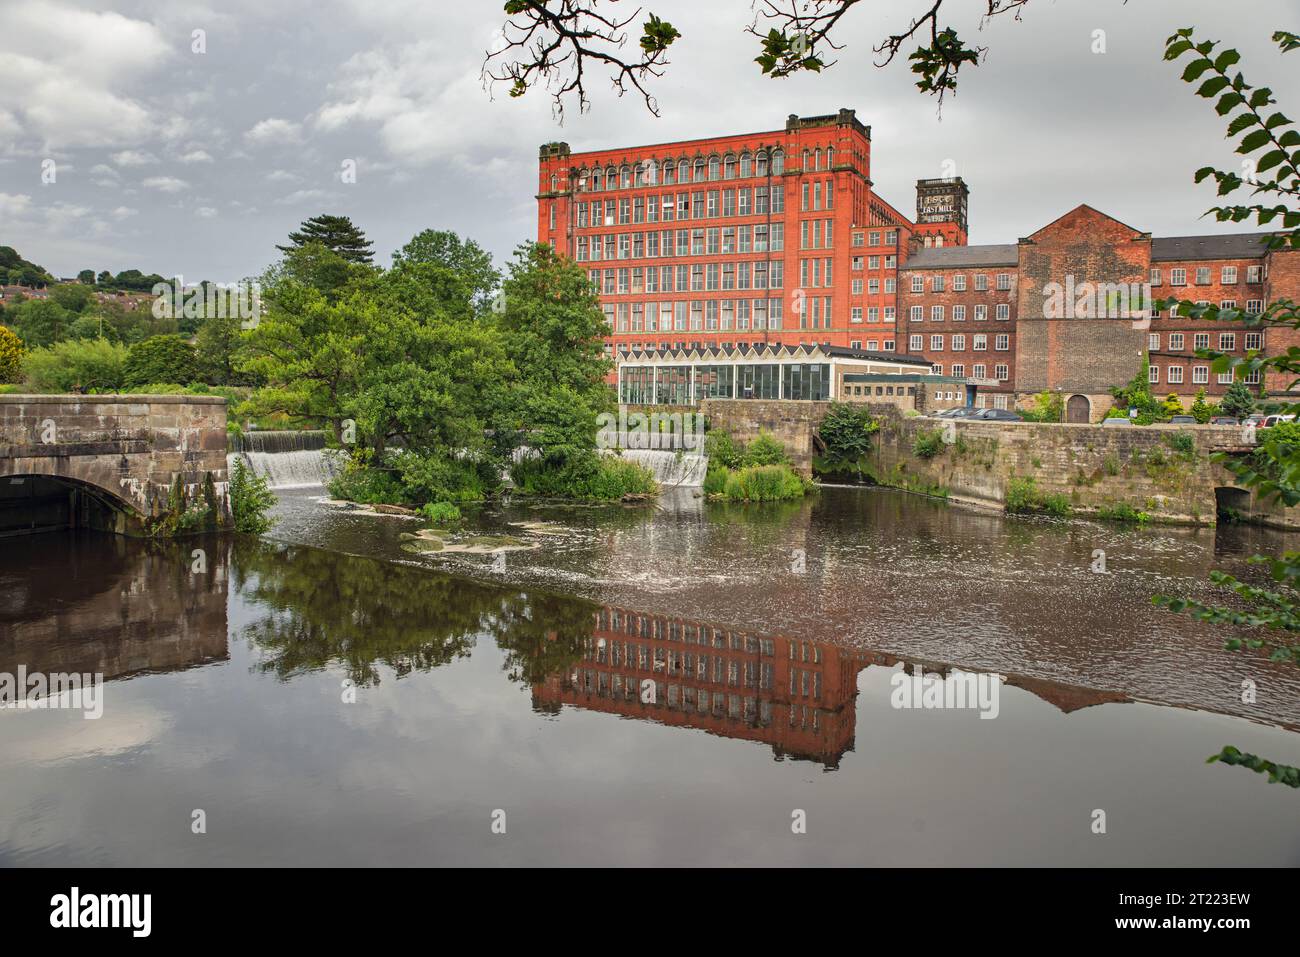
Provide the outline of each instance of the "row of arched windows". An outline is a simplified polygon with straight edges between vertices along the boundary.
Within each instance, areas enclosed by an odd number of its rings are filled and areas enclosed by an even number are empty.
[[[764,150],[704,157],[654,160],[648,159],[632,164],[580,169],[575,174],[578,191],[601,191],[678,183],[702,182],[768,176],[770,154],[770,175],[780,175],[784,170],[784,152],[779,149],[769,152]],[[553,177],[552,189],[558,185]]]

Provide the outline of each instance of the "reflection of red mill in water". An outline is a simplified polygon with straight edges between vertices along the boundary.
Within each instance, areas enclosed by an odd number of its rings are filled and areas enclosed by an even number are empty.
[[[533,687],[534,705],[550,708],[567,705],[768,744],[777,756],[816,761],[833,768],[854,744],[858,671],[870,665],[911,667],[911,662],[895,656],[786,637],[760,634],[608,606],[597,611],[592,636],[585,640],[583,657],[566,671],[552,675]],[[1061,685],[1041,679],[1008,677],[1006,683],[1028,691],[1067,713],[1096,704],[1129,700],[1122,694]],[[946,674],[952,666],[919,662],[927,673]],[[653,700],[643,701],[642,686],[647,679],[654,682]]]

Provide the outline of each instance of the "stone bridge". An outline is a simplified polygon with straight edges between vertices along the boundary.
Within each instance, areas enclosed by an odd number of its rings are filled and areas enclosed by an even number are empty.
[[[214,497],[220,519],[228,518],[226,400],[222,397],[126,395],[0,395],[0,536],[71,527],[87,527],[131,535],[146,535],[176,507],[178,492],[189,502],[201,501],[206,493]]]

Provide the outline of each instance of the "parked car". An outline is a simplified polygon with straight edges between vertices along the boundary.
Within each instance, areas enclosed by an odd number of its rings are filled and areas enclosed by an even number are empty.
[[[1258,427],[1262,426],[1265,422],[1266,416],[1260,413],[1255,413],[1246,417],[1241,424],[1248,425],[1254,425]]]
[[[979,413],[983,410],[972,407],[960,407],[949,411],[953,414],[947,417],[958,419],[965,419],[977,417]]]
[[[1170,418],[1169,423],[1177,425],[1194,425],[1198,424],[1194,416],[1188,415],[1175,415]]]
[[[1224,426],[1235,426],[1241,424],[1238,419],[1230,416],[1212,416],[1209,421],[1209,425]],[[1262,422],[1263,418],[1261,415],[1258,419]],[[1258,424],[1252,423],[1247,419],[1247,424]],[[1249,418],[1255,418],[1254,416]]]
[[[975,414],[971,417],[975,419],[1001,421],[1023,421],[1022,416],[1013,411],[1005,409],[989,408],[990,409],[977,410]]]
[[[1124,427],[1131,427],[1133,423],[1131,419],[1127,417],[1109,417],[1102,420],[1102,425],[1106,427],[1113,427],[1117,426]]]
[[[1291,422],[1295,420],[1295,415],[1281,415],[1275,414],[1267,416],[1262,424],[1262,427],[1269,428],[1283,422]]]
[[[966,407],[952,407],[931,413],[931,417],[940,418],[949,418],[962,417],[966,411]]]

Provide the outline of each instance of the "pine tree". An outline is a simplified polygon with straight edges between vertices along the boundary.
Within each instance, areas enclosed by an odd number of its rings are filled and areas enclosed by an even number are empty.
[[[1255,401],[1246,385],[1241,380],[1235,380],[1226,392],[1219,405],[1220,414],[1237,418],[1243,418],[1251,414],[1255,407]]]
[[[366,239],[364,232],[351,222],[350,217],[322,214],[303,222],[299,231],[289,233],[290,246],[276,246],[282,252],[286,253],[313,243],[321,244],[350,262],[369,265],[373,262],[372,242]]]

